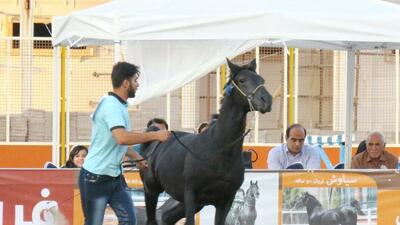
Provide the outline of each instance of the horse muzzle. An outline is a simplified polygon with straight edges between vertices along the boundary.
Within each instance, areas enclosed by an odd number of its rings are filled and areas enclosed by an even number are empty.
[[[259,105],[258,110],[258,111],[262,113],[271,112],[272,108],[272,97],[269,93],[269,92],[265,90],[265,92],[258,100]]]

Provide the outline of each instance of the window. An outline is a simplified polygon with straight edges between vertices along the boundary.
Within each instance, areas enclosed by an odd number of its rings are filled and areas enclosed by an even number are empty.
[[[34,37],[51,37],[51,33],[52,29],[51,23],[47,24],[41,23],[34,23]],[[34,40],[33,47],[35,49],[52,49],[52,44],[50,40]],[[19,37],[20,35],[20,23],[13,23],[13,36],[15,37]],[[14,40],[13,43],[13,48],[19,48],[20,42],[19,44],[19,40]]]

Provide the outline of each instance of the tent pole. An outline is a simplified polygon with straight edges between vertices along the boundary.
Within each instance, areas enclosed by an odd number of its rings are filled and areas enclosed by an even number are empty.
[[[55,47],[53,50],[53,102],[52,107],[53,105],[52,124],[52,162],[57,165],[60,165],[60,153],[59,149],[60,145],[60,99],[61,97],[60,92],[61,84],[60,86],[61,60],[61,52],[60,47]]]
[[[221,95],[220,93],[222,92],[221,90],[221,86],[220,82],[221,76],[220,78],[221,70],[219,66],[216,71],[216,78],[215,76],[216,82],[216,96],[215,94],[216,98],[216,112],[214,113],[218,113],[220,108],[220,104],[219,100]]]
[[[259,115],[258,111],[255,111],[254,124],[254,143],[256,143],[256,145],[259,141]],[[255,50],[256,60],[256,65],[257,65],[256,69],[256,73],[259,74],[260,74],[260,48],[258,45]]]
[[[171,126],[172,125],[171,120],[171,92],[168,92],[166,96],[166,118],[167,124],[171,125],[170,126],[170,129],[172,129]]]
[[[353,107],[354,84],[355,66],[355,50],[353,47],[349,47],[347,51],[347,69],[346,84],[345,117],[345,149],[346,153],[345,158],[345,168],[348,169],[350,168],[352,155],[352,136],[353,126],[352,121]]]
[[[400,66],[399,53],[399,49],[396,49],[395,52],[395,60],[396,82],[396,121],[395,134],[395,138],[396,144],[399,144],[399,138],[400,114],[400,73]]]
[[[72,77],[71,76],[71,69],[72,71],[71,64],[71,48],[69,47],[67,48],[66,49],[66,57],[65,61],[66,65],[65,72],[66,72],[65,77],[65,93],[66,97],[65,112],[65,130],[66,154],[66,159],[70,158],[69,157],[70,149],[70,141],[71,143],[70,136],[70,119],[71,103],[70,98],[71,100],[71,86],[72,88],[71,81]]]
[[[299,77],[299,58],[298,60],[299,53],[299,49],[297,48],[295,48],[294,55],[294,123],[298,123],[298,97]]]
[[[283,48],[284,52],[283,56],[284,60],[283,71],[284,71],[283,78],[284,76],[283,83],[282,97],[283,99],[283,121],[282,134],[283,140],[284,138],[284,134],[287,127],[288,119],[288,114],[287,116],[288,110],[287,108],[288,104],[288,98],[287,100],[288,94],[287,95],[288,85],[288,76],[287,78],[288,72],[288,52],[287,48]]]
[[[120,61],[121,61],[121,42],[119,41],[114,41],[114,63],[116,63]]]
[[[289,75],[288,82],[288,90],[289,94],[288,105],[288,117],[289,125],[292,125],[294,122],[294,79],[294,60],[295,62],[294,54],[294,50],[293,48],[289,48],[289,72],[288,77]]]
[[[58,165],[60,166],[66,163],[66,99],[66,47],[61,47],[61,57],[60,70],[61,68],[60,75],[60,86],[61,84],[60,91],[60,140],[60,160]]]

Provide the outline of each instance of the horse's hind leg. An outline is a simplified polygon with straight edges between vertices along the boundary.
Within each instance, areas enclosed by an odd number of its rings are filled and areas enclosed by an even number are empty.
[[[154,194],[146,193],[145,191],[145,199],[147,218],[147,225],[157,225],[156,216],[156,210],[158,199],[159,194]]]
[[[173,225],[178,221],[185,216],[185,209],[183,203],[179,202],[176,201],[177,204],[175,204],[171,207],[163,209],[162,218],[162,225]]]
[[[181,219],[185,217],[185,208],[183,203],[179,202],[177,202],[179,203],[173,206],[175,207],[171,207],[163,210],[162,221],[163,221],[162,225],[173,225]],[[195,211],[196,214],[198,212],[204,207],[200,206],[196,206]],[[187,224],[187,222],[184,223]]]

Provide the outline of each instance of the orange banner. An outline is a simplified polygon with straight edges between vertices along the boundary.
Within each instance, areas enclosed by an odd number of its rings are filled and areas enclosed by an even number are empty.
[[[393,224],[400,224],[400,174],[396,171],[326,171],[321,170],[317,171],[283,171],[279,172],[261,171],[247,171],[242,188],[242,195],[246,194],[253,186],[257,186],[257,192],[259,196],[254,206],[258,213],[255,225],[263,224],[265,218],[271,218],[270,222],[274,225],[291,224],[309,224],[309,220],[318,216],[322,209],[326,213],[339,210],[339,215],[350,213],[349,208],[354,214],[358,224],[382,225]],[[48,224],[60,217],[66,220],[69,225],[83,225],[83,216],[81,207],[79,189],[77,185],[78,170],[65,170],[55,169],[53,170],[0,170],[0,225],[17,224],[15,225],[29,224],[33,225]],[[128,171],[125,175],[135,206],[139,225],[144,224],[145,218],[143,187],[138,171]],[[107,208],[105,219],[105,224],[113,224],[118,221],[111,209]],[[212,221],[214,214],[203,210],[205,214],[197,218],[197,224],[206,224],[205,219]],[[170,197],[162,193],[158,201],[160,205]],[[314,217],[307,217],[313,213],[308,212],[309,208],[314,210]]]

